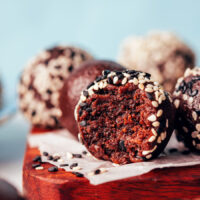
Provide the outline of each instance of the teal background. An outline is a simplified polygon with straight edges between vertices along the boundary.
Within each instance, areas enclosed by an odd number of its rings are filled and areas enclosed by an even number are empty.
[[[3,78],[4,86],[4,90],[7,98],[6,102],[15,101],[16,97],[15,89],[18,78],[21,71],[29,58],[33,56],[40,50],[55,44],[73,44],[78,45],[87,49],[98,58],[116,59],[118,53],[120,41],[127,36],[135,34],[139,35],[143,35],[152,30],[167,30],[174,31],[193,47],[199,58],[200,52],[200,28],[199,24],[200,18],[200,1],[196,0],[170,0],[166,1],[158,0],[81,0],[65,0],[61,1],[57,0],[36,0],[32,1],[26,0],[15,0],[11,1],[7,0],[0,0],[0,71]]]

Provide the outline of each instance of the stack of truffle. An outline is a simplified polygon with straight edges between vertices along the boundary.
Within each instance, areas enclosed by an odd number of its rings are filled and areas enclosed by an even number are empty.
[[[193,52],[182,42],[173,35],[169,33],[157,33],[146,38],[132,39],[128,46],[126,42],[120,53],[120,62],[124,64],[129,70],[117,63],[110,61],[94,60],[90,54],[85,51],[75,47],[59,46],[45,51],[41,53],[32,61],[28,65],[22,75],[19,87],[20,109],[35,127],[50,129],[65,128],[78,137],[92,155],[99,159],[109,160],[114,163],[123,164],[148,160],[157,157],[164,149],[167,144],[174,129],[174,121],[176,121],[175,126],[177,130],[178,138],[184,141],[185,145],[193,151],[200,151],[200,97],[199,93],[200,79],[200,70],[196,68],[192,70],[195,61]],[[177,78],[178,79],[172,100],[169,92],[172,92]],[[183,78],[179,78],[183,74],[186,68],[187,68]],[[148,72],[152,72],[153,79]],[[164,84],[164,90],[160,84]]]

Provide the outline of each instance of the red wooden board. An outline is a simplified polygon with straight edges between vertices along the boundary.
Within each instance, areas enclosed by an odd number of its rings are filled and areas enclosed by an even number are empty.
[[[35,156],[40,154],[37,148],[30,148],[27,144],[27,148],[25,153],[23,169],[23,187],[26,197],[30,200],[66,200],[79,199],[83,200],[110,199],[118,200],[125,199],[164,199],[200,199],[200,165],[188,167],[157,169],[143,175],[102,184],[97,186],[91,185],[86,178],[79,178],[72,174],[61,169],[56,172],[48,172],[48,168],[53,165],[46,163],[41,165],[45,168],[42,170],[36,170],[32,168],[32,161]]]

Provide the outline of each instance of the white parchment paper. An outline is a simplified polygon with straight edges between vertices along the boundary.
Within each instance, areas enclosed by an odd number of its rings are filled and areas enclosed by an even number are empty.
[[[61,164],[66,163],[70,165],[77,162],[81,169],[75,171],[82,173],[89,180],[91,184],[96,185],[111,181],[127,178],[144,174],[156,168],[173,167],[188,166],[200,164],[200,156],[191,153],[187,155],[183,155],[181,152],[185,150],[183,144],[176,141],[175,136],[172,136],[170,141],[165,150],[166,154],[162,154],[160,157],[153,160],[152,161],[136,163],[118,166],[113,166],[112,162],[106,161],[98,160],[94,158],[89,154],[82,157],[84,158],[69,158],[68,152],[74,154],[79,154],[86,150],[84,146],[77,141],[75,139],[68,131],[64,130],[55,131],[44,134],[29,135],[28,140],[30,147],[38,147],[41,153],[41,155],[45,151],[52,155],[56,155],[57,154],[61,156],[60,160],[56,162],[47,160],[48,157],[42,156],[42,162],[48,162],[56,166],[60,167],[60,163]],[[92,172],[100,168],[104,168],[108,171],[101,174],[95,175],[91,175],[91,171]],[[177,148],[179,152],[169,153],[169,149]],[[70,167],[61,167],[67,171],[74,171]]]

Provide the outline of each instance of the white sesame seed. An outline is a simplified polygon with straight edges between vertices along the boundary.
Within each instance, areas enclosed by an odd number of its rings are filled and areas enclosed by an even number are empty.
[[[60,154],[59,153],[55,153],[54,152],[53,157],[60,157]]]
[[[82,95],[81,96],[81,100],[82,102],[86,101],[86,97]]]
[[[72,170],[75,171],[83,169],[79,166],[75,166],[77,167],[73,167]]]
[[[158,137],[157,142],[157,143],[161,143],[161,137]]]
[[[108,171],[106,168],[100,168],[100,174],[104,173]]]
[[[196,138],[198,134],[197,130],[196,132],[195,130],[194,132],[192,132],[191,136],[193,137],[191,138]]]
[[[183,96],[183,100],[185,100],[185,102],[188,98],[188,97],[185,93]]]
[[[158,82],[154,82],[154,85],[157,86],[160,84]]]
[[[152,88],[155,87],[151,84],[147,84],[146,87],[148,88]]]
[[[168,97],[170,102],[172,103],[173,101],[170,95]]]
[[[155,92],[156,91],[159,89],[158,86],[154,86],[153,88]]]
[[[113,79],[113,83],[116,84],[118,81],[118,77],[116,75]]]
[[[56,162],[62,163],[65,161],[62,159],[58,159],[58,161]]]
[[[160,122],[156,121],[151,124],[155,127],[158,127],[160,124]]]
[[[191,103],[193,102],[193,97],[189,97],[188,102]]]
[[[166,119],[166,126],[168,129],[169,125],[169,121],[170,120]]]
[[[93,89],[96,90],[100,89],[99,88],[98,82],[97,84],[96,82],[94,86],[93,84]]]
[[[43,170],[45,168],[43,166],[39,166],[34,169],[36,170]]]
[[[69,152],[67,152],[66,155],[67,159],[72,159],[73,157],[73,155]]]
[[[89,176],[94,176],[95,174],[93,171],[86,174]]]
[[[102,89],[103,87],[103,82],[101,82],[103,81],[99,82],[99,88]]]
[[[79,142],[83,144],[83,141],[80,133],[78,133],[78,138]]]
[[[150,154],[146,156],[146,159],[149,159],[153,156]]]
[[[143,84],[147,81],[144,79],[140,80],[139,79],[139,83]]]
[[[134,85],[138,85],[138,79],[134,78],[133,81]]]
[[[162,95],[161,95],[158,100],[158,103],[161,104],[163,100],[163,99]]]
[[[180,100],[179,99],[175,99],[174,104],[176,109],[178,109],[178,108],[180,104]]]
[[[138,86],[139,89],[144,90],[144,86],[141,82]]]
[[[161,135],[161,140],[165,140],[166,136],[166,132],[162,132]]]
[[[151,136],[148,141],[151,142],[155,141],[156,137],[157,136]]]
[[[152,122],[156,121],[157,117],[153,114],[152,114],[146,119]]]
[[[155,95],[156,100],[158,100],[160,94],[158,90],[157,92],[156,90]]]
[[[196,146],[196,143],[194,139],[192,142],[193,146]]]
[[[158,107],[158,103],[156,101],[152,101],[152,104],[154,107]]]
[[[95,92],[91,89],[89,89],[88,92],[89,96],[92,96],[94,93]]]
[[[122,81],[121,83],[122,85],[126,84],[127,80],[126,76]]]
[[[116,167],[119,166],[120,166],[120,165],[116,163],[112,163],[112,165]]]
[[[146,92],[151,93],[154,91],[152,88],[146,87],[145,90]]]
[[[192,116],[195,121],[197,120],[197,116],[198,117],[196,112],[194,111],[192,111]]]
[[[178,79],[177,82],[177,83],[181,83],[183,81],[183,77],[182,77]]]
[[[151,130],[155,137],[156,135],[157,137],[157,131],[156,133],[155,129],[152,128]]]
[[[196,130],[199,131],[200,131],[200,124],[196,124]]]
[[[163,112],[162,108],[161,110],[160,108],[157,113],[157,117],[158,117],[162,116]]]

